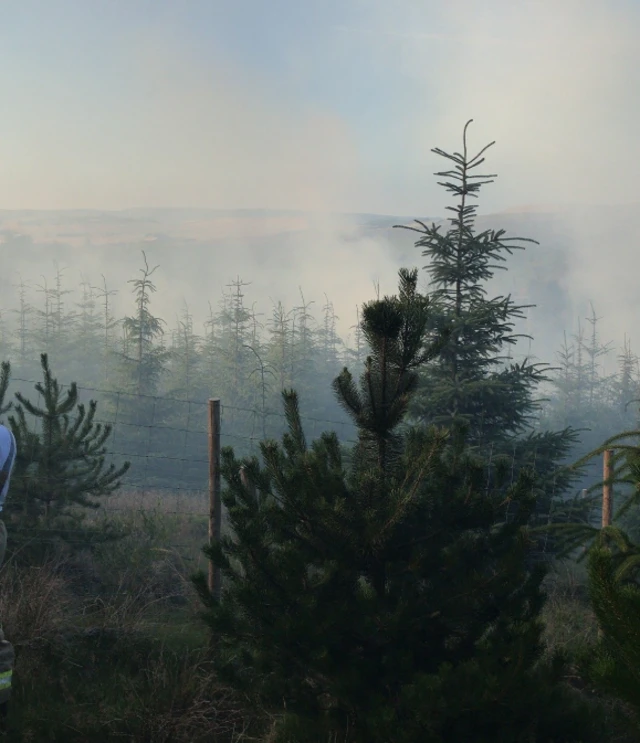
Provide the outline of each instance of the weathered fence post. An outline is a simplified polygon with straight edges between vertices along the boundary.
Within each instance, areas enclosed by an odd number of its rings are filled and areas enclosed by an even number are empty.
[[[220,398],[208,400],[208,447],[209,469],[209,540],[210,544],[220,539],[221,531],[221,505],[220,492],[221,488],[220,471]],[[220,600],[220,570],[209,560],[208,583],[209,590],[216,600]]]

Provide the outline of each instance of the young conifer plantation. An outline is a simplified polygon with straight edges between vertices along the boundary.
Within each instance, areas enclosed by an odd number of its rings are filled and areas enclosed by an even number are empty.
[[[159,265],[148,248],[141,252],[140,270],[123,288],[84,274],[75,292],[65,266],[55,266],[53,277],[20,277],[15,308],[0,314],[0,416],[16,435],[18,456],[3,516],[9,533],[8,557],[0,573],[0,615],[5,635],[17,650],[12,696],[0,733],[6,740],[75,742],[125,740],[153,743],[632,743],[640,734],[639,622],[640,452],[637,411],[640,383],[638,360],[626,341],[614,373],[603,371],[603,361],[615,350],[600,335],[595,307],[549,363],[514,361],[525,308],[487,288],[496,270],[508,270],[512,250],[536,250],[534,241],[476,228],[477,197],[497,176],[477,174],[490,145],[470,155],[465,125],[461,153],[432,150],[452,167],[435,175],[453,199],[448,220],[400,225],[416,234],[415,261],[422,268],[399,268],[397,293],[371,299],[355,309],[351,337],[342,339],[332,299],[300,290],[296,305],[256,306],[249,277],[234,276],[200,328],[186,302],[172,320],[157,311]],[[209,540],[207,399],[222,399],[224,420],[221,462],[222,534]],[[603,449],[612,449],[617,510],[603,529],[598,509]],[[6,235],[6,244],[24,248],[24,236]],[[113,301],[125,295],[128,309],[119,317]],[[212,593],[209,574],[220,580]]]

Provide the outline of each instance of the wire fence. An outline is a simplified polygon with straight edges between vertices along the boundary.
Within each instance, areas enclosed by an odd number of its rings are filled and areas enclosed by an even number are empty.
[[[105,498],[93,517],[117,518],[132,517],[165,519],[170,517],[183,523],[171,536],[171,547],[179,551],[184,559],[192,559],[207,541],[209,509],[208,401],[166,396],[141,394],[78,386],[78,401],[87,405],[92,398],[99,402],[95,422],[111,427],[112,432],[107,444],[107,463],[120,467],[126,460],[132,465],[123,477],[119,491]],[[220,446],[231,446],[237,456],[259,455],[261,440],[280,438],[287,429],[285,413],[220,403]],[[301,422],[308,441],[316,440],[324,431],[334,431],[344,446],[356,444],[356,430],[348,418],[336,419],[301,414]],[[40,392],[34,395],[34,379],[12,378],[9,393],[19,392],[38,406],[42,403]],[[540,540],[532,559],[545,559],[550,542],[547,534]],[[56,541],[57,535],[38,528],[31,536],[39,542]],[[67,529],[66,540],[87,543],[86,530],[78,529],[75,535]],[[553,517],[553,507],[538,515],[538,519],[550,523]],[[511,483],[515,476],[516,453],[514,448],[511,471]],[[557,494],[554,480],[550,500],[553,505]]]
[[[192,560],[208,539],[209,494],[208,401],[161,395],[139,394],[77,385],[78,401],[87,408],[91,399],[98,402],[94,422],[112,428],[106,444],[107,453],[105,464],[118,468],[128,461],[131,467],[121,479],[121,487],[114,493],[102,498],[99,508],[90,512],[91,521],[144,520],[149,531],[158,530],[159,526],[150,523],[152,518],[161,523],[169,518],[173,519],[170,548],[178,552],[182,559]],[[267,438],[279,440],[287,428],[285,413],[222,403],[221,408],[221,447],[231,446],[238,457],[259,455],[260,442]],[[346,420],[301,415],[302,423],[309,442],[325,431],[335,431],[343,445],[355,444],[353,425]],[[2,422],[6,424],[15,411],[17,391],[37,407],[43,404],[42,394],[35,389],[36,380],[12,377],[5,403],[14,402],[14,407],[5,414]],[[22,536],[41,543],[59,543],[59,530],[39,528],[22,532]],[[79,547],[95,543],[86,529],[65,529],[64,541]],[[69,390],[69,385],[59,385],[62,391]]]

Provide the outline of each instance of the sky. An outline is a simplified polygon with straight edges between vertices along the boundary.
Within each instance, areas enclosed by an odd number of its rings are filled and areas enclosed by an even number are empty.
[[[483,210],[496,211],[534,204],[604,204],[640,202],[634,164],[640,153],[640,45],[634,44],[640,25],[640,4],[635,0],[482,0],[160,0],[3,0],[0,30],[0,86],[4,103],[0,120],[0,209],[37,209],[169,207],[296,209],[323,212],[357,212],[424,216],[441,213],[448,199],[432,174],[445,164],[430,149],[460,150],[465,121],[475,119],[469,130],[469,149],[478,150],[493,139],[486,170],[499,176],[483,198]]]

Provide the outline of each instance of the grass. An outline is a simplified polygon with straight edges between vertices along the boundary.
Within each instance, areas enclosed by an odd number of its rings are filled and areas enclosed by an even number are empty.
[[[126,492],[113,497],[90,517],[96,526],[106,522],[119,528],[122,538],[88,550],[55,551],[40,565],[23,564],[19,554],[10,555],[0,571],[0,617],[7,637],[16,647],[15,681],[9,716],[0,738],[12,741],[83,743],[125,740],[152,743],[269,743],[274,718],[218,681],[211,662],[208,633],[199,618],[200,604],[189,578],[197,569],[207,569],[201,549],[207,540],[206,495],[199,493],[180,495]],[[587,649],[597,638],[597,626],[586,595],[584,570],[579,566],[559,566],[547,579],[548,600],[544,609],[545,639],[548,650],[562,649],[571,659]],[[610,705],[611,737],[602,743],[631,743],[615,705]],[[570,664],[567,681],[582,693],[589,693],[575,664]]]
[[[123,493],[91,515],[95,524],[106,518],[126,535],[120,540],[70,554],[64,550],[54,551],[43,565],[21,564],[19,555],[11,555],[0,571],[0,612],[5,633],[16,649],[15,684],[3,739],[19,741],[83,741],[130,740],[151,743],[248,742],[257,728],[261,735],[264,723],[244,699],[217,681],[208,653],[208,634],[197,616],[200,606],[189,579],[194,570],[206,567],[200,548],[206,543],[207,523],[196,497],[179,499],[150,494]]]

